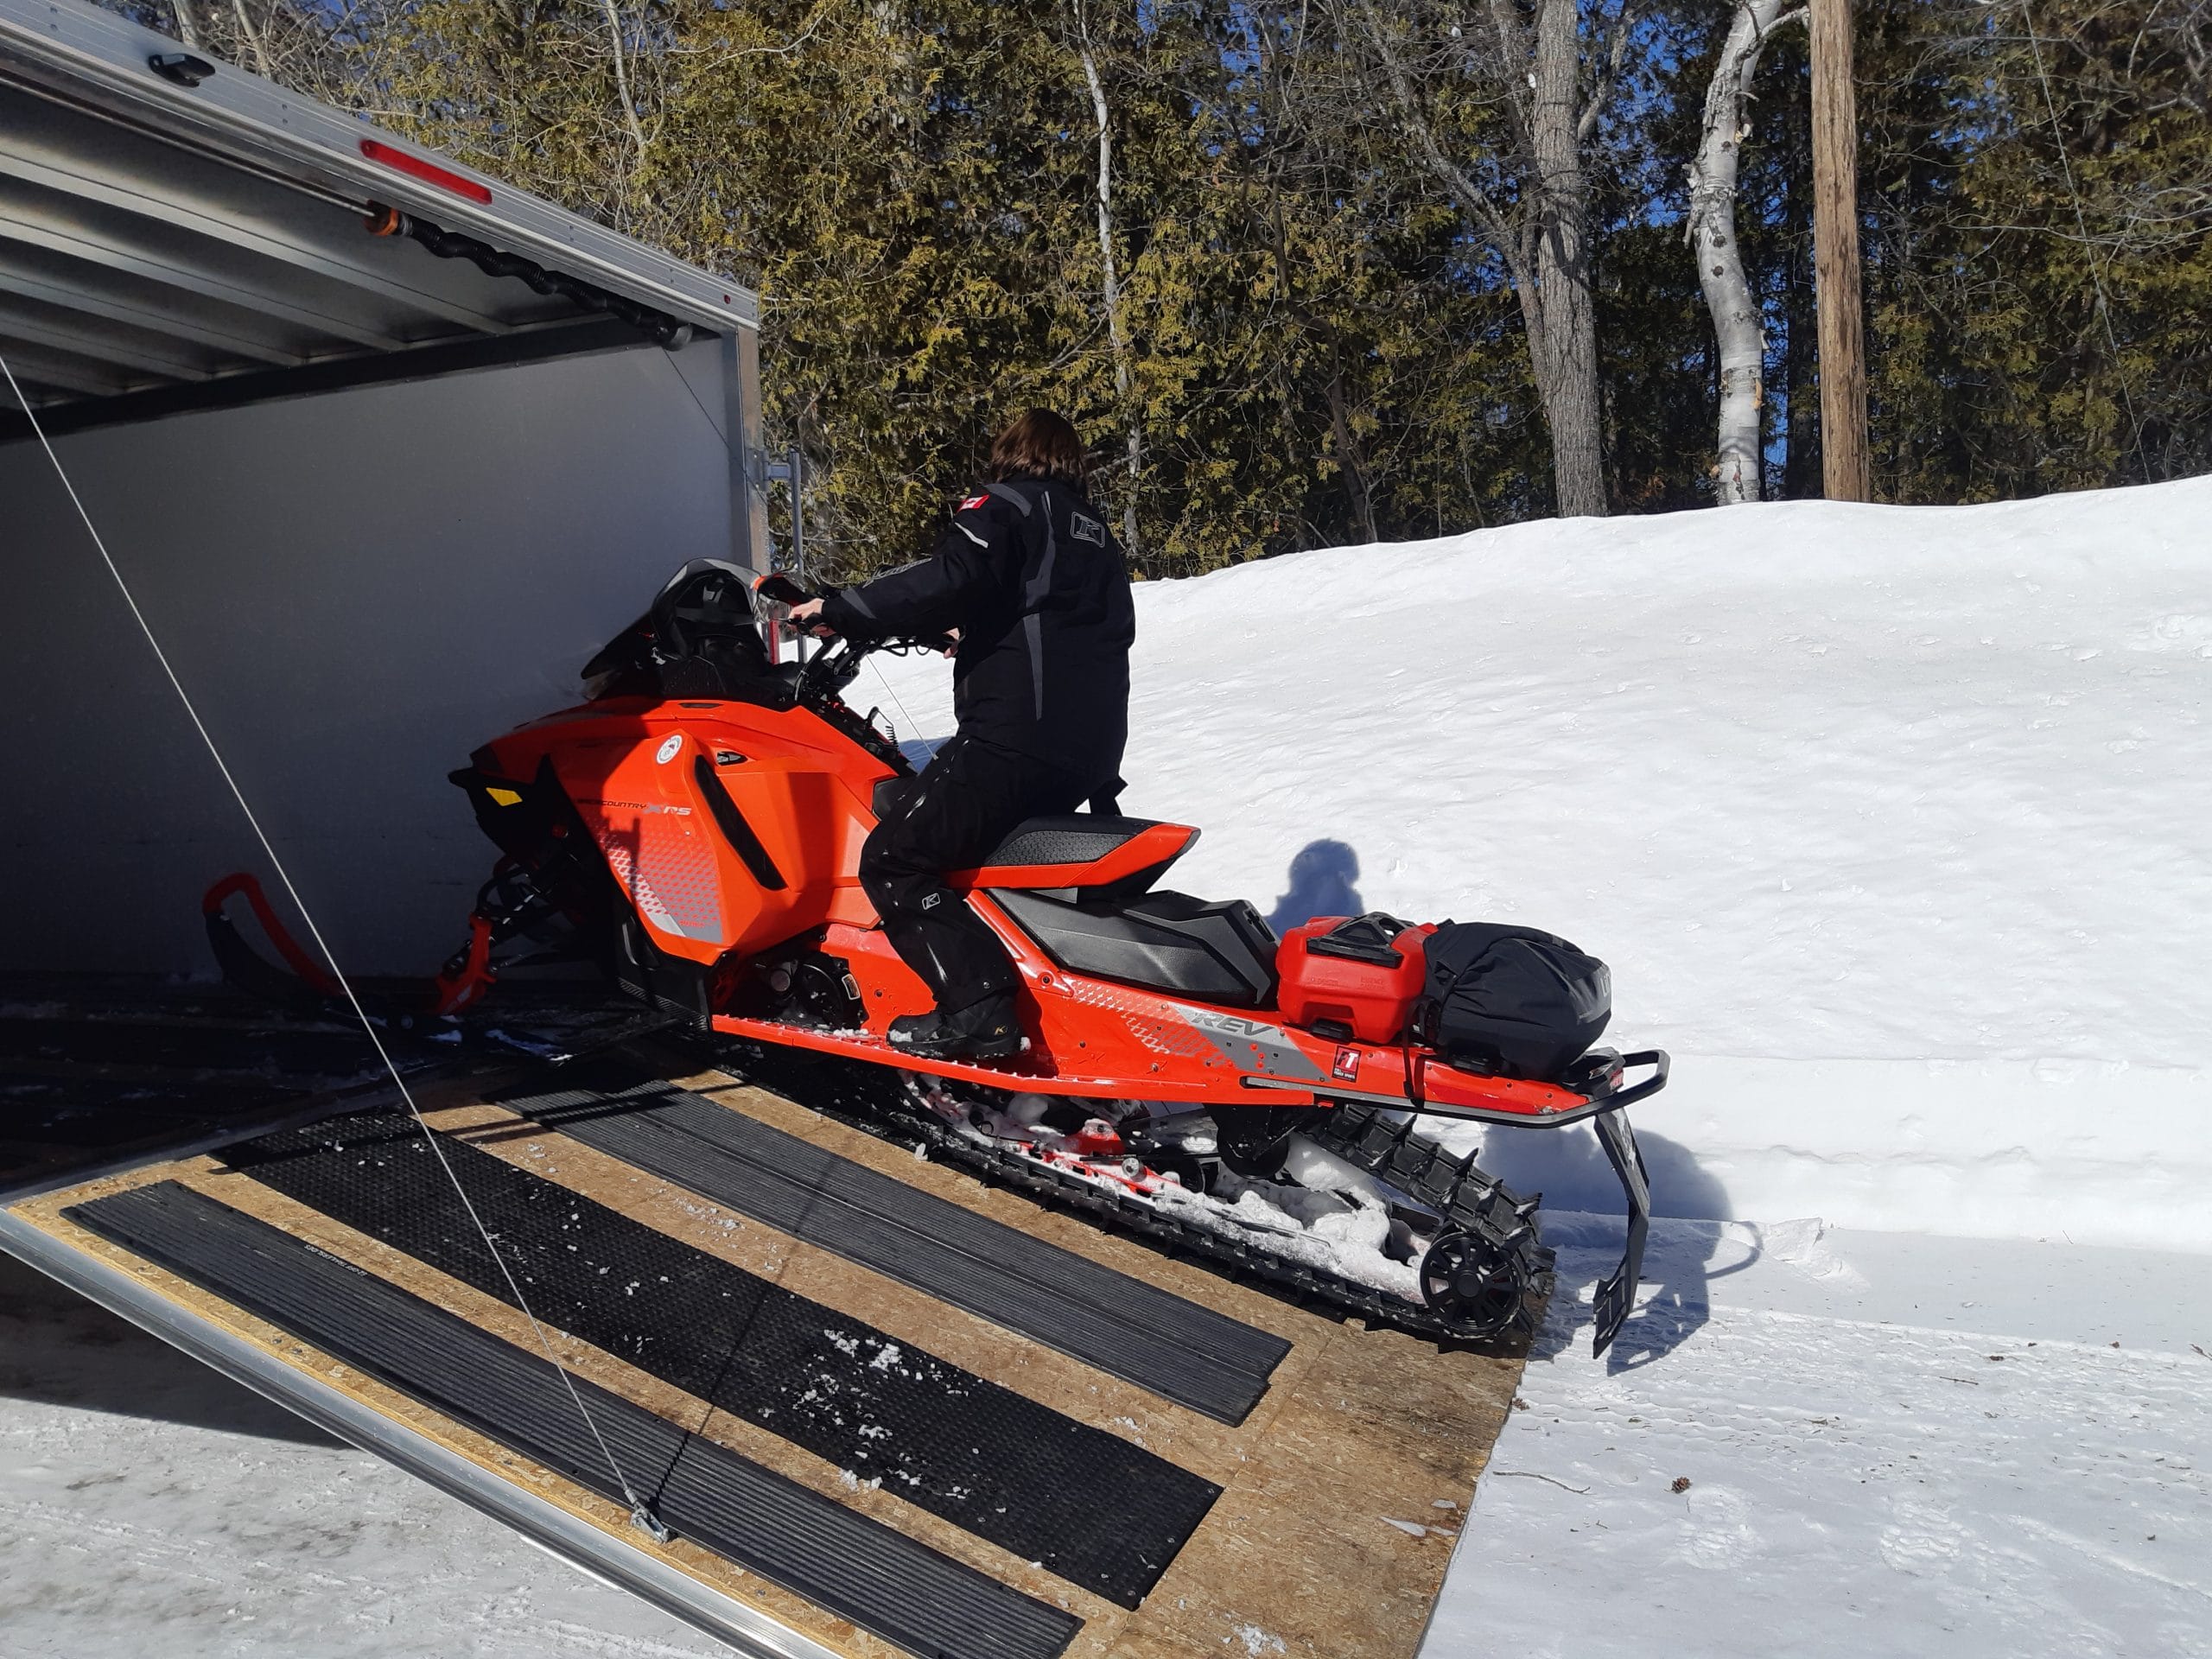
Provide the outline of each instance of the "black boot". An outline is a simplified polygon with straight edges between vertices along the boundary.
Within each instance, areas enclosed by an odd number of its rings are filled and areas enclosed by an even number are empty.
[[[888,1031],[888,1041],[894,1050],[933,1058],[988,1058],[1010,1057],[1021,1052],[1023,1039],[1012,994],[999,994],[950,1014],[939,1011],[894,1020]]]

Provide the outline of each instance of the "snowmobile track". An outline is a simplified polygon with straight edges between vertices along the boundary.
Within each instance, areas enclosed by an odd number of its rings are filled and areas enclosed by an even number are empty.
[[[1293,1294],[1294,1298],[1437,1341],[1490,1351],[1517,1350],[1540,1325],[1553,1288],[1554,1255],[1541,1243],[1534,1220],[1537,1205],[1414,1131],[1415,1117],[1397,1124],[1374,1108],[1351,1103],[1318,1112],[1300,1124],[1301,1130],[1332,1154],[1417,1199],[1445,1218],[1450,1227],[1474,1236],[1516,1262],[1523,1290],[1518,1312],[1502,1337],[1476,1342],[1427,1307],[1268,1250],[1242,1236],[1185,1222],[1107,1185],[1039,1163],[1012,1149],[971,1140],[913,1110],[897,1084],[895,1068],[834,1060],[791,1066],[757,1045],[708,1046],[714,1063],[846,1125],[882,1139],[919,1141],[934,1154],[986,1181],[1081,1214],[1175,1254],[1195,1257]],[[817,1086],[827,1077],[858,1084],[858,1101],[843,1088]]]
[[[1042,1166],[1014,1151],[982,1145],[917,1119],[912,1128],[926,1137],[932,1152],[995,1183],[1087,1214],[1178,1251],[1209,1259],[1342,1312],[1447,1344],[1471,1339],[1428,1310],[1348,1278],[1275,1254],[1238,1236],[1183,1221],[1076,1175]],[[1521,1265],[1526,1287],[1521,1310],[1503,1341],[1523,1339],[1539,1325],[1553,1287],[1554,1253],[1541,1245],[1522,1200],[1469,1164],[1451,1159],[1432,1142],[1396,1128],[1364,1108],[1339,1108],[1333,1116],[1361,1115],[1357,1123],[1321,1125],[1304,1131],[1336,1156],[1418,1197],[1458,1226],[1514,1255]]]

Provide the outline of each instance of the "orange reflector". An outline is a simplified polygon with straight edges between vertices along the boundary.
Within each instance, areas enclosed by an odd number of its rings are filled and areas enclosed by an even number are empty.
[[[482,205],[489,205],[493,198],[490,188],[453,171],[374,139],[362,139],[359,144],[362,154],[367,158],[425,181],[431,183]]]

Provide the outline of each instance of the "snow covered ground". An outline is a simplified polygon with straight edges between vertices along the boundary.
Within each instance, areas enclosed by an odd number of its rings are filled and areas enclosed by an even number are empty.
[[[1128,810],[1205,827],[1174,885],[1254,898],[1281,924],[1345,910],[1530,922],[1570,936],[1614,964],[1617,1039],[1675,1051],[1675,1085],[1638,1116],[1661,1214],[1649,1260],[1643,1308],[1606,1362],[1591,1360],[1579,1303],[1617,1252],[1611,1184],[1586,1133],[1495,1139],[1488,1159],[1547,1198],[1563,1289],[1459,1550],[1424,1659],[1489,1654],[2212,1654],[2212,1014],[2203,986],[2212,938],[2212,480],[1990,507],[1910,510],[1789,504],[1658,518],[1537,524],[1407,547],[1329,550],[1142,589]],[[346,1450],[272,1436],[269,1413],[114,1389],[89,1336],[35,1361],[1,1346],[0,1654],[415,1654],[429,1630],[444,1653],[695,1653],[700,1641]],[[920,739],[950,729],[944,664],[913,658],[853,686]]]
[[[1816,1224],[1659,1223],[1647,1263],[1646,1301],[1605,1363],[1589,1357],[1587,1289],[1618,1252],[1610,1222],[1555,1217],[1564,1288],[1484,1479],[1423,1650],[1423,1659],[1503,1653],[1589,1659],[1768,1653],[1802,1659],[1859,1659],[1869,1654],[1972,1659],[2057,1654],[2126,1659],[2212,1655],[2212,1259],[2194,1255],[1822,1230]]]

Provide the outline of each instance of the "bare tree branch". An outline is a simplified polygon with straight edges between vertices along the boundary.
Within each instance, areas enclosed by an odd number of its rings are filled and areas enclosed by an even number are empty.
[[[601,0],[607,20],[612,48],[613,66],[623,115],[635,149],[637,161],[642,162],[647,148],[647,138],[637,111],[631,87],[622,23],[615,0]]]
[[[273,79],[273,73],[268,54],[251,22],[244,0],[233,0],[233,10],[242,35],[253,56],[257,73],[265,79]]]
[[[1577,137],[1586,143],[1594,131],[1620,78],[1628,42],[1640,16],[1637,0],[1624,0],[1611,27],[1607,48],[1599,57],[1600,67],[1589,97],[1577,122]]]
[[[1446,154],[1418,100],[1408,75],[1371,0],[1360,0],[1360,10],[1389,78],[1395,103],[1428,168],[1510,263],[1517,263],[1518,244],[1506,219],[1487,192]]]

